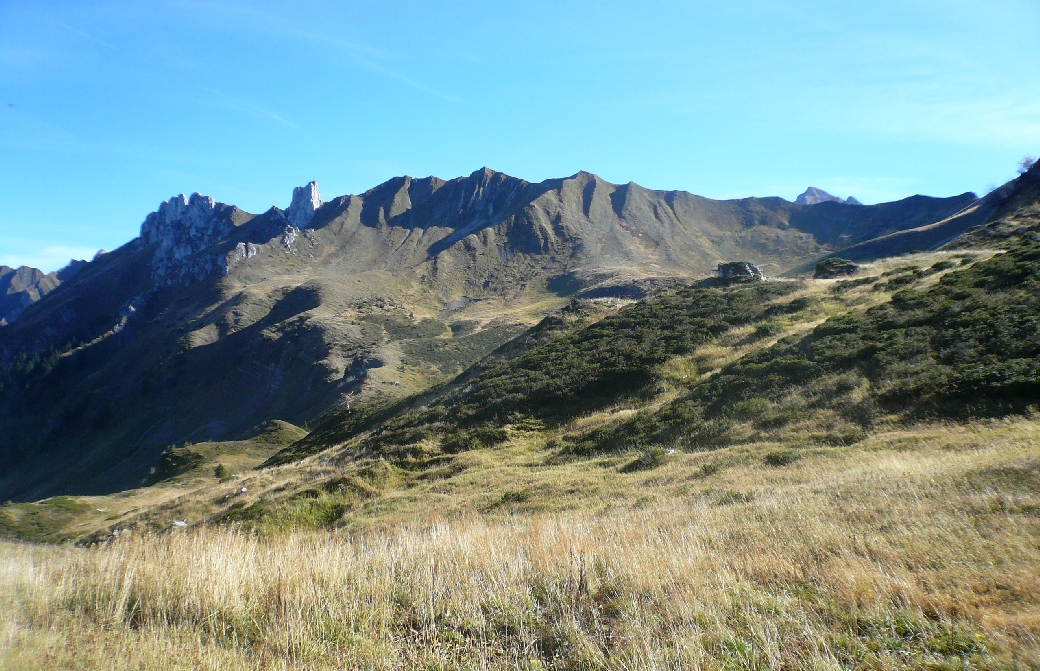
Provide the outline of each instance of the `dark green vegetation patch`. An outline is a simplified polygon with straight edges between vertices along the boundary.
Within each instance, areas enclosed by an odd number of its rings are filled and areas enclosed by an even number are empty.
[[[187,447],[176,447],[172,446],[161,454],[159,461],[145,482],[145,486],[150,486],[188,472],[192,470],[204,460],[203,456]]]
[[[840,277],[854,275],[859,271],[859,266],[850,260],[834,257],[820,261],[816,265],[813,277],[817,279],[832,279]]]
[[[759,397],[777,399],[795,387],[829,382],[836,401],[864,381],[870,382],[870,394],[861,404],[846,404],[840,409],[856,420],[869,423],[875,408],[921,416],[960,416],[1001,414],[1020,410],[1040,397],[1040,244],[1026,239],[1006,253],[946,275],[931,289],[901,289],[887,303],[861,314],[851,313],[830,319],[802,339],[790,339],[727,366],[710,382],[695,390],[693,397],[710,414],[718,414],[744,400]],[[913,271],[894,278],[917,275]]]

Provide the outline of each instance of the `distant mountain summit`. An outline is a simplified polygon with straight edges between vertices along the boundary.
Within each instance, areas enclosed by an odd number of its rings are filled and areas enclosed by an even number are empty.
[[[850,205],[863,205],[859,200],[851,196],[844,200],[825,191],[816,187],[810,186],[805,192],[798,196],[795,202],[802,205],[813,205],[825,202],[833,202],[842,203]]]
[[[0,323],[5,325],[11,322],[29,306],[58,285],[58,279],[51,274],[45,274],[40,270],[26,266],[22,266],[16,269],[3,265],[0,269]]]
[[[57,271],[45,274],[39,269],[23,266],[16,269],[5,265],[0,265],[0,326],[5,326],[11,323],[27,308],[77,273],[88,262],[81,260],[72,260],[68,265]]]

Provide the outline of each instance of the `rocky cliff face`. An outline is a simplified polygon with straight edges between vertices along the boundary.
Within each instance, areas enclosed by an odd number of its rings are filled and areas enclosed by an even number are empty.
[[[290,226],[300,229],[306,228],[312,221],[316,211],[323,205],[316,181],[312,181],[305,186],[294,188],[292,200],[290,205],[285,212],[285,217]]]
[[[6,325],[12,322],[28,307],[58,285],[57,278],[52,274],[48,275],[37,269],[26,266],[22,266],[16,269],[3,265],[0,269],[0,325]]]
[[[156,212],[149,214],[142,225],[139,239],[145,245],[155,245],[151,258],[152,276],[156,286],[189,285],[215,275],[225,275],[238,263],[263,252],[265,244],[272,243],[289,249],[300,230],[308,226],[323,203],[316,182],[311,182],[306,186],[294,188],[291,204],[284,212],[272,207],[259,230],[248,229],[235,231],[255,217],[236,207],[215,201],[212,197],[194,193],[188,198],[182,194],[163,202]],[[251,239],[238,240],[244,236]]]
[[[163,202],[157,211],[147,217],[141,227],[140,239],[147,245],[157,245],[152,258],[152,276],[157,286],[166,286],[174,284],[186,284],[197,281],[222,270],[219,256],[199,253],[226,237],[234,227],[234,214],[237,208],[216,202],[211,197],[193,193],[190,198],[180,195]]]

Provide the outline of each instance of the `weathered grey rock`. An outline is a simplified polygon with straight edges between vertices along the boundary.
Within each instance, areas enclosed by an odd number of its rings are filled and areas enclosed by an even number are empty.
[[[311,223],[318,208],[323,205],[316,181],[312,181],[305,186],[294,188],[291,204],[285,211],[285,216],[290,225],[298,229],[304,229]]]
[[[300,232],[300,228],[297,227],[290,224],[290,225],[286,227],[280,239],[281,245],[288,251],[292,251],[292,246]]]
[[[200,252],[225,237],[233,229],[233,223],[226,213],[230,206],[215,202],[212,197],[194,193],[189,199],[182,194],[162,203],[157,211],[149,215],[142,224],[140,237],[147,244],[157,245],[152,261],[152,277],[158,287],[175,284],[187,284],[225,270],[224,259],[214,255],[201,255]]]
[[[760,281],[766,279],[763,271],[755,264],[749,261],[732,262],[720,263],[717,270],[719,279],[723,281]]]
[[[248,242],[239,242],[234,249],[227,256],[225,260],[225,273],[229,272],[234,266],[243,261],[256,256],[261,253],[263,246]]]

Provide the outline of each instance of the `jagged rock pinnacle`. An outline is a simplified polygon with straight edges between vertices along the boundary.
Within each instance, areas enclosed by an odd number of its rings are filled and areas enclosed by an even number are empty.
[[[292,201],[285,213],[286,218],[291,226],[301,229],[306,228],[312,220],[317,209],[323,205],[316,181],[312,181],[305,186],[294,188]]]

